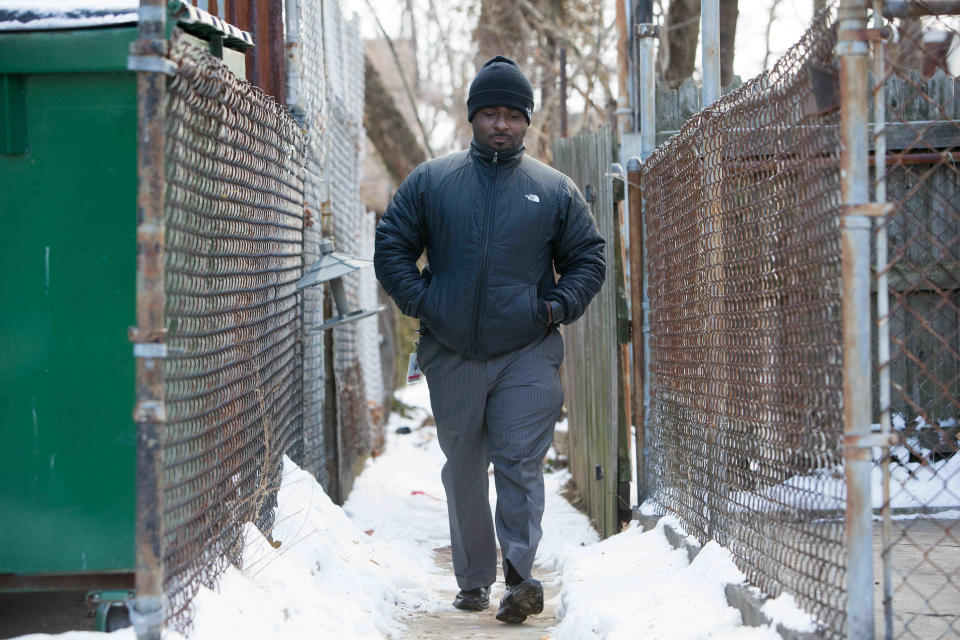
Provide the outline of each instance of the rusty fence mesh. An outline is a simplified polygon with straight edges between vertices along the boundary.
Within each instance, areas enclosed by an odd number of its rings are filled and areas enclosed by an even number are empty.
[[[829,92],[814,91],[835,73],[836,25],[832,9],[819,13],[802,39],[769,70],[690,119],[678,134],[657,149],[642,167],[646,258],[650,308],[650,407],[647,420],[647,483],[650,503],[659,513],[675,515],[702,543],[712,539],[727,547],[750,581],[772,597],[788,591],[822,626],[825,637],[843,637],[845,623],[844,494],[842,463],[841,355],[841,254],[839,228],[839,112]]]
[[[237,79],[222,63],[175,34],[170,54],[178,69],[169,83],[166,111],[166,315],[168,356],[162,365],[167,419],[162,431],[163,557],[169,624],[179,629],[190,625],[190,601],[200,584],[210,585],[230,561],[240,558],[244,522],[253,522],[264,531],[269,531],[283,453],[299,454],[302,407],[302,360],[300,309],[296,287],[302,268],[303,189],[301,129],[280,106],[259,90]]]
[[[871,144],[874,190],[877,199],[895,204],[892,214],[875,225],[876,248],[875,307],[877,314],[875,357],[877,390],[874,404],[878,423],[895,432],[898,442],[884,458],[876,448],[873,499],[875,509],[889,504],[881,528],[877,580],[883,582],[885,594],[876,599],[887,637],[935,639],[960,636],[960,458],[957,454],[960,410],[960,146],[960,31],[960,17],[926,17],[888,22],[895,37],[873,51],[884,60],[882,78],[873,78],[873,101],[882,106],[872,130]]]

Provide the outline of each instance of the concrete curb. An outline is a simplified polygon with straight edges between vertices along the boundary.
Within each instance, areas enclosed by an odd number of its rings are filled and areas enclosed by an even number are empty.
[[[759,594],[758,590],[748,584],[729,584],[724,588],[728,605],[740,611],[744,625],[754,627],[767,626],[771,625],[771,621],[761,610],[765,602],[769,599]],[[684,549],[691,563],[702,547],[681,534],[669,525],[665,525],[663,531],[669,543],[676,549]],[[821,632],[800,632],[777,624],[776,632],[785,640],[819,640],[825,637]],[[654,529],[662,516],[648,515],[641,514],[636,507],[633,511],[633,518],[638,521],[645,532]]]

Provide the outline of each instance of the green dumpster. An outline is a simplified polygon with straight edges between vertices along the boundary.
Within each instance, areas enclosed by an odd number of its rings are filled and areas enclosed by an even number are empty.
[[[135,326],[136,260],[137,76],[127,69],[129,44],[137,38],[136,5],[125,20],[114,13],[106,26],[94,19],[59,21],[52,30],[49,20],[31,20],[29,15],[11,29],[11,10],[0,16],[0,162],[0,358],[0,591],[79,590],[123,592],[133,587],[134,558],[136,429],[131,417],[135,387],[135,364],[127,327]],[[224,25],[191,7],[172,2],[167,25],[179,24],[196,35],[196,45],[219,52],[224,42],[217,29]],[[243,46],[221,52],[226,62],[237,73],[243,75]],[[103,17],[103,10],[92,12],[87,18]]]

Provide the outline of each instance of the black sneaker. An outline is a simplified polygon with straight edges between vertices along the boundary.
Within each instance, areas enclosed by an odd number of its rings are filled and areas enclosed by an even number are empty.
[[[478,611],[486,609],[489,605],[489,587],[480,587],[469,590],[460,590],[453,602],[453,606],[461,610]]]
[[[532,578],[528,578],[512,586],[508,585],[495,618],[501,621],[512,624],[521,624],[529,615],[540,614],[543,610],[543,589],[540,582]]]

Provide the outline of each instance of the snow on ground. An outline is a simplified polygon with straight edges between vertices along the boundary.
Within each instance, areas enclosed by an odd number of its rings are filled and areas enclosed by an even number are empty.
[[[449,545],[446,510],[440,476],[443,459],[429,415],[428,385],[422,383],[400,390],[397,397],[410,408],[390,416],[386,453],[368,461],[343,508],[334,505],[311,476],[286,459],[271,543],[254,526],[247,526],[242,568],[229,567],[214,590],[201,588],[194,601],[195,617],[189,640],[317,640],[402,639],[405,620],[416,614],[450,611],[450,603],[437,597],[438,587],[454,580],[434,564],[433,549]],[[634,523],[623,532],[601,542],[586,518],[557,493],[570,477],[566,471],[546,474],[547,500],[538,565],[560,572],[563,582],[558,604],[560,623],[550,637],[556,640],[659,638],[681,639],[774,640],[779,637],[772,629],[742,627],[739,612],[725,605],[724,585],[744,581],[727,551],[713,543],[706,544],[693,562],[668,544],[662,530],[665,519],[653,530],[644,534]],[[802,627],[810,621],[787,596],[770,604],[770,617]],[[20,639],[95,640],[103,635],[87,632],[72,632],[58,636],[35,634]],[[135,640],[129,628],[112,634],[118,640]],[[166,640],[182,640],[180,633],[166,632]],[[395,433],[401,427],[410,428],[407,434]],[[668,520],[679,531],[679,522]]]
[[[903,446],[891,447],[891,454],[897,462],[891,466],[891,509],[918,509],[923,508],[950,509],[947,515],[935,514],[928,516],[913,514],[907,518],[932,517],[950,517],[960,506],[960,454],[946,459],[910,463],[909,450]],[[844,510],[846,502],[846,488],[843,467],[837,466],[830,469],[818,469],[809,474],[792,476],[780,484],[755,492],[740,492],[733,495],[734,503],[751,504],[752,508],[773,511],[786,506],[792,506],[802,510],[808,508],[812,498],[816,503],[816,508]],[[882,469],[875,464],[871,472],[872,507],[877,510],[883,506]],[[874,452],[874,459],[879,459],[880,454],[878,450]]]
[[[577,550],[564,561],[558,618],[562,619],[555,633],[555,640],[581,640],[590,639],[629,640],[640,638],[681,640],[706,638],[746,640],[779,640],[780,636],[771,628],[749,628],[741,626],[741,614],[727,605],[723,589],[726,584],[743,582],[744,577],[733,563],[728,552],[713,541],[705,545],[692,562],[688,562],[686,550],[675,550],[664,537],[663,528],[667,523],[679,530],[679,522],[672,518],[662,518],[654,530],[644,533],[635,521],[621,533],[595,545]]]

